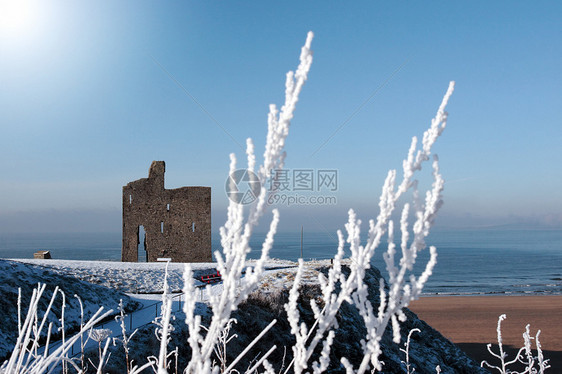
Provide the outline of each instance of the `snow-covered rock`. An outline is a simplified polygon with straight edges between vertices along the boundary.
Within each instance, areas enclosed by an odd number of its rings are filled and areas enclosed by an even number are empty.
[[[264,288],[257,291],[233,314],[238,323],[233,326],[232,332],[238,335],[238,339],[233,339],[228,347],[234,358],[273,318],[279,321],[267,334],[260,345],[246,356],[250,359],[276,345],[278,348],[270,360],[276,369],[280,368],[283,362],[287,365],[293,357],[290,348],[294,343],[294,339],[289,333],[290,329],[283,306],[288,300],[288,284],[293,277],[294,270],[287,268],[266,276],[262,282]],[[439,365],[443,373],[488,373],[456,346],[410,311],[405,309],[407,321],[401,324],[401,341],[399,345],[393,343],[390,325],[386,330],[381,343],[383,352],[380,359],[385,362],[382,373],[406,373],[405,363],[406,357],[400,348],[404,349],[408,334],[412,329],[419,328],[421,332],[412,334],[409,350],[411,367],[416,369],[415,373],[436,373],[435,368]],[[340,362],[340,357],[347,357],[357,369],[362,358],[361,340],[366,336],[363,321],[356,308],[352,305],[344,303],[337,316],[338,327],[330,356],[331,361],[328,373],[346,373]],[[319,271],[328,272],[329,260],[315,263],[306,263],[307,278],[300,292],[299,309],[302,319],[310,327],[314,324],[313,314],[309,304],[310,299],[314,298],[321,308],[322,304],[320,287],[315,280]],[[365,280],[369,287],[370,300],[378,308],[380,272],[374,267],[367,271]],[[240,368],[246,367],[249,361],[244,364],[240,364]],[[283,278],[289,280],[284,283]]]

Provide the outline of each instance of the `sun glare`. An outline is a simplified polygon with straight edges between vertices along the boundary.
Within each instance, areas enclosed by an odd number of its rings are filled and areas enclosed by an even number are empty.
[[[20,36],[29,32],[30,32],[34,25],[34,10],[31,2],[27,0],[0,0],[0,36],[10,38]]]

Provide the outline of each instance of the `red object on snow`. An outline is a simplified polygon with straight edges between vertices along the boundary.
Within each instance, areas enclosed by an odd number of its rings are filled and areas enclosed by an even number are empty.
[[[221,281],[222,279],[220,274],[218,270],[216,273],[205,275],[201,276],[201,281],[205,283],[212,283]]]

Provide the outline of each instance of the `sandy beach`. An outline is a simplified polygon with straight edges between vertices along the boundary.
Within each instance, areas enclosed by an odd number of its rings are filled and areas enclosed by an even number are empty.
[[[530,324],[532,337],[540,328],[541,332],[539,337],[545,357],[550,359],[551,368],[547,372],[554,373],[562,373],[562,296],[504,296],[458,297],[424,297],[412,303],[410,308],[420,318],[436,329],[479,362],[485,359],[492,364],[498,362],[487,352],[486,343],[497,343],[497,334],[496,329],[499,314],[507,314],[507,319],[502,322],[502,333],[504,347],[514,348],[523,346],[522,334],[525,330],[525,325]],[[510,357],[514,357],[514,350],[506,349]]]

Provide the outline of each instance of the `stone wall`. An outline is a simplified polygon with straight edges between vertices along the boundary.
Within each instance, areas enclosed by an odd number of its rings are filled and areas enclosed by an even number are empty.
[[[144,227],[145,235],[145,247],[147,254],[147,261],[155,261],[159,258],[171,258],[173,262],[212,262],[211,245],[211,187],[184,187],[176,189],[164,189],[165,161],[153,161],[149,170],[149,177],[140,179],[129,183],[123,187],[123,228],[122,261],[137,262],[138,258],[139,232],[140,225]]]

